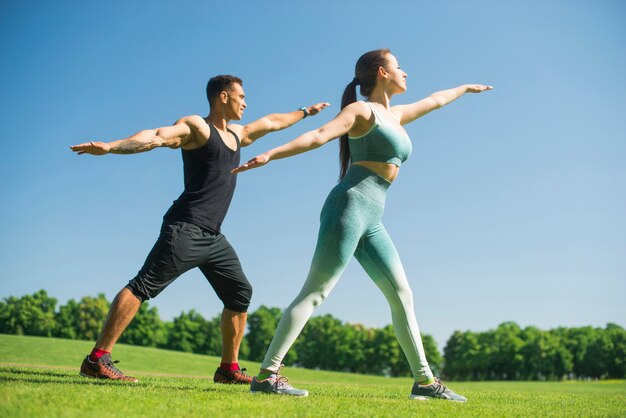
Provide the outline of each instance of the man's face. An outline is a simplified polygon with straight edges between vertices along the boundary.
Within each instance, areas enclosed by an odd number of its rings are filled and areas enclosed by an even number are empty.
[[[241,85],[237,83],[233,83],[230,88],[226,93],[227,97],[225,105],[227,116],[232,120],[241,120],[244,110],[247,106],[245,102],[245,96],[244,91]]]

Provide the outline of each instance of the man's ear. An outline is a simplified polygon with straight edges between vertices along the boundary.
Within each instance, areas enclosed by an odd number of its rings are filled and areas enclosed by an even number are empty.
[[[228,100],[228,95],[226,91],[222,91],[220,94],[220,99],[222,102],[222,103],[226,104]]]

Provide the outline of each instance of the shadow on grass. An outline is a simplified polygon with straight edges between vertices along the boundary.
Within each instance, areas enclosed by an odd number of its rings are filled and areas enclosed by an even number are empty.
[[[30,369],[10,367],[0,367],[0,384],[3,382],[14,382],[35,383],[39,384],[103,386],[117,387],[125,389],[139,389],[149,387],[187,391],[204,392],[218,392],[221,388],[207,386],[203,388],[193,384],[189,385],[181,384],[180,378],[167,378],[166,381],[148,377],[136,383],[88,378],[80,376],[76,373],[56,370],[44,369]],[[200,379],[194,379],[194,383],[200,382]]]
[[[8,373],[18,375],[26,375],[30,376],[39,375],[43,376],[64,377],[68,377],[73,376],[68,372],[60,370],[48,369],[29,369],[13,367],[0,367],[0,373]]]

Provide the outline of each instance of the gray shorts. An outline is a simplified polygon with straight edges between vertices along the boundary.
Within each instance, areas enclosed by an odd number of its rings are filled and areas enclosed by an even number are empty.
[[[126,286],[142,301],[155,297],[179,276],[185,272],[195,267],[200,269],[227,309],[238,312],[246,312],[250,303],[252,288],[244,273],[236,253],[224,235],[205,230],[193,224],[185,222],[163,224],[159,237],[138,274]]]

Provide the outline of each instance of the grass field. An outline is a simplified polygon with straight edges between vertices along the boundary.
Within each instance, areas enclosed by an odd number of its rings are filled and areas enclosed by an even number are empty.
[[[155,349],[120,345],[116,347],[114,358],[122,360],[121,369],[140,378],[140,383],[115,383],[78,377],[78,369],[83,358],[93,346],[91,342],[46,338],[0,335],[0,417],[83,416],[89,415],[102,417],[167,416],[261,417],[306,416],[326,417],[341,416],[384,416],[395,417],[415,415],[442,416],[497,416],[501,417],[574,416],[580,417],[603,416],[626,417],[626,381],[588,382],[453,382],[448,385],[470,400],[464,404],[436,400],[420,402],[407,400],[412,382],[407,378],[389,378],[291,368],[286,371],[294,386],[309,389],[311,396],[304,398],[249,394],[247,387],[214,384],[211,379],[219,358]],[[241,365],[255,372],[259,364],[245,361]]]

